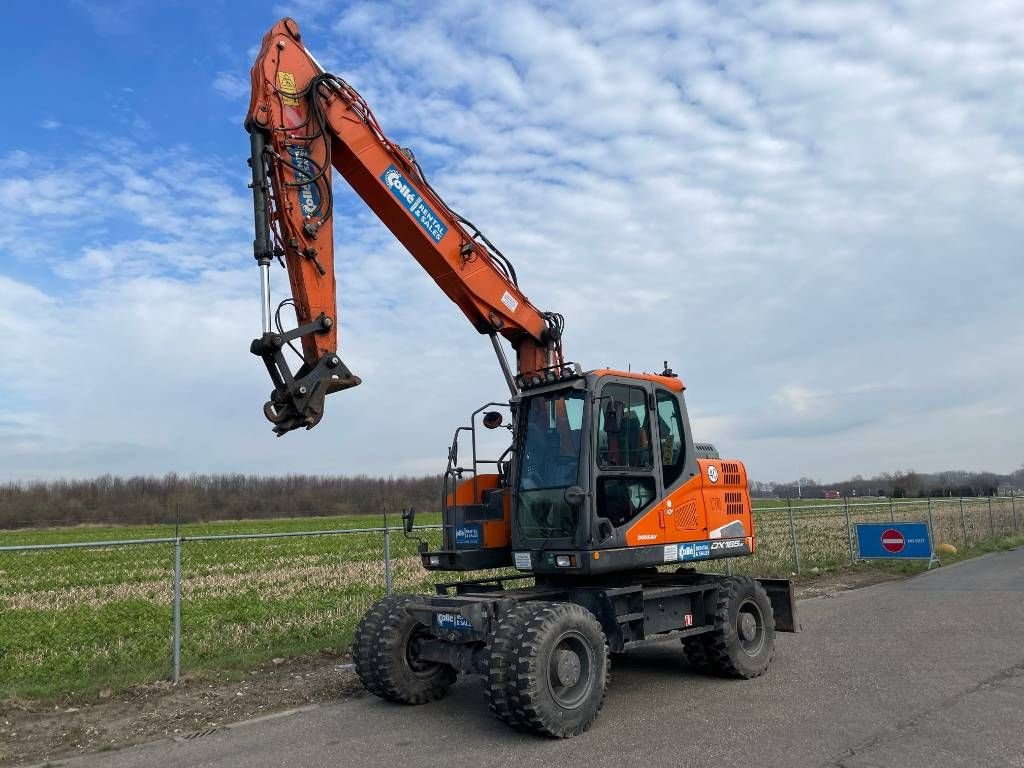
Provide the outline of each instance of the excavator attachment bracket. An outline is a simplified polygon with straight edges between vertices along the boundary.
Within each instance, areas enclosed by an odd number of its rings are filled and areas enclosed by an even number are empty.
[[[275,425],[273,431],[279,436],[298,428],[310,429],[318,424],[323,415],[324,401],[327,394],[356,386],[361,383],[361,379],[353,374],[337,355],[332,353],[323,355],[312,368],[304,364],[293,374],[283,351],[288,342],[310,333],[320,332],[330,327],[331,320],[322,314],[313,322],[303,325],[284,333],[266,333],[251,343],[250,351],[262,359],[275,386],[268,401],[264,405],[264,416]]]

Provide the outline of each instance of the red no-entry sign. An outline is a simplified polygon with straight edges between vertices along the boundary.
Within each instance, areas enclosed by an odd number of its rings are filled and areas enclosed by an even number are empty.
[[[885,529],[881,536],[881,543],[884,549],[891,553],[899,553],[905,548],[905,539],[902,533],[895,529]]]
[[[861,560],[886,559],[928,559],[930,563],[936,561],[931,548],[931,538],[927,522],[886,522],[884,523],[856,523],[857,545]]]

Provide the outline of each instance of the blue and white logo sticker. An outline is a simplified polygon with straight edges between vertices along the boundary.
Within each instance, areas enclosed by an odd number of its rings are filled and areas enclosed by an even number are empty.
[[[410,212],[414,218],[435,242],[440,242],[447,232],[448,228],[425,202],[403,175],[395,166],[391,165],[382,175],[381,179],[394,195]]]
[[[455,547],[461,547],[480,546],[482,542],[481,527],[478,525],[466,525],[457,527],[455,531]]]
[[[313,179],[316,175],[313,164],[310,159],[306,147],[294,145],[288,145],[287,149],[291,157],[296,182],[300,183],[308,179]],[[304,216],[309,217],[320,207],[320,192],[315,182],[297,186],[301,210]]]
[[[678,559],[681,561],[705,559],[709,559],[711,552],[711,542],[690,542],[688,543],[680,544],[678,550]]]
[[[468,619],[460,614],[447,612],[436,614],[436,623],[439,628],[448,629],[452,629],[460,631],[470,631],[474,628]]]

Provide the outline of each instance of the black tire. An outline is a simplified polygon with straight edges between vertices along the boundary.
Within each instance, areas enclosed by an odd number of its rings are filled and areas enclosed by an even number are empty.
[[[410,596],[406,595],[390,595],[381,599],[371,606],[357,626],[352,645],[352,654],[356,671],[365,689],[369,692],[381,696],[383,691],[376,661],[376,653],[382,626],[388,615],[395,606],[400,604]]]
[[[609,657],[606,638],[600,624],[591,612],[576,603],[528,603],[529,612],[524,627],[510,645],[511,658],[515,661],[513,694],[514,698],[514,713],[520,725],[531,731],[559,738],[573,737],[587,730],[596,719],[603,705],[609,674]]]
[[[726,676],[749,679],[761,675],[768,669],[775,651],[775,623],[770,601],[763,587],[750,577],[732,577],[721,580],[714,616],[714,631],[702,636],[706,655],[713,671]]]
[[[411,595],[392,595],[382,599],[372,606],[357,627],[353,651],[356,670],[365,688],[370,692],[384,699],[406,704],[423,704],[443,697],[449,686],[457,679],[457,672],[448,664],[418,661],[410,657],[410,643],[416,637],[427,632],[426,627],[416,620],[404,607],[418,597]]]
[[[495,631],[490,640],[481,671],[484,694],[491,712],[503,722],[516,729],[522,729],[523,725],[515,711],[515,661],[513,645],[521,634],[532,612],[532,603],[521,603],[516,605],[502,616]]]
[[[695,671],[702,673],[706,673],[710,672],[712,668],[708,656],[705,642],[706,638],[705,634],[683,639],[682,642],[684,659],[688,666]]]

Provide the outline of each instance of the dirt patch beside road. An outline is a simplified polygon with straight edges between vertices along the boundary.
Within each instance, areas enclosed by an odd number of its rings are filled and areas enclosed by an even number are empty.
[[[830,596],[835,593],[869,586],[880,583],[908,578],[911,574],[875,569],[862,569],[860,570],[846,570],[836,573],[828,573],[795,580],[796,586],[795,591],[798,599],[802,599],[823,596]]]
[[[187,738],[240,721],[319,702],[333,701],[363,694],[349,658],[323,655],[291,659],[246,673],[227,675],[186,675],[176,688],[167,683],[138,686],[112,695],[108,690],[90,698],[67,699],[55,704],[9,701],[0,704],[0,766],[28,764],[85,753],[110,750],[165,737]]]

